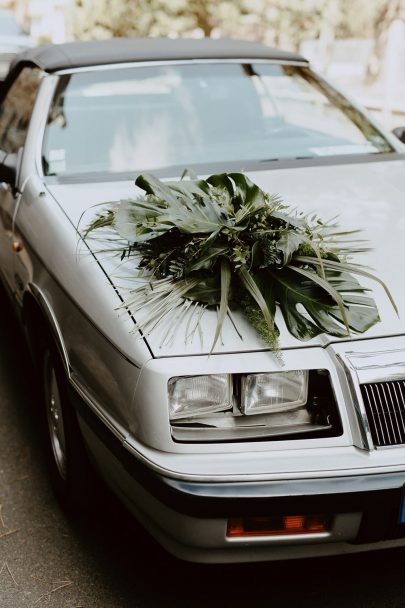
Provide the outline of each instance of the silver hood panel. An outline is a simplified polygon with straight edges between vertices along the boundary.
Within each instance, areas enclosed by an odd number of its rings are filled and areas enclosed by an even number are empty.
[[[375,283],[362,279],[362,283],[370,288],[379,308],[381,322],[359,338],[379,337],[405,334],[405,282],[403,276],[403,266],[405,262],[405,162],[399,160],[283,169],[250,173],[249,177],[267,192],[280,194],[286,203],[305,212],[316,212],[326,220],[338,215],[340,225],[346,229],[363,229],[362,237],[369,240],[374,251],[357,257],[356,261],[372,267],[376,275],[385,281],[392,293],[400,312],[400,319],[396,316],[382,288]],[[132,182],[117,182],[98,183],[47,185],[49,189],[75,225],[86,226],[101,207],[93,207],[104,202],[135,196],[137,191]],[[166,329],[163,325],[147,337],[149,344],[155,356],[177,356],[209,353],[216,323],[216,313],[212,311],[204,314],[201,324],[201,332],[196,331],[192,340],[185,340],[185,321],[179,326],[173,339],[165,340]],[[218,342],[215,351],[225,353],[267,350],[266,345],[260,340],[241,315],[237,314],[235,320],[243,339],[238,336],[230,321],[226,321],[222,334],[222,342]],[[118,258],[100,251],[96,255],[120,291],[125,301],[131,296],[128,290],[135,272],[132,262],[123,264]],[[323,335],[304,344],[289,335],[280,316],[276,321],[281,331],[280,342],[282,348],[294,348],[312,345],[325,345],[338,339]],[[91,245],[96,253],[100,248],[100,242],[92,238]]]

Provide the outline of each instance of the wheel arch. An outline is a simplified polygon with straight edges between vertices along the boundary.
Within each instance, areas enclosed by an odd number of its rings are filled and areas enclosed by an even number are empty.
[[[45,337],[52,340],[56,347],[66,374],[69,379],[71,369],[70,367],[68,354],[57,318],[48,299],[41,289],[34,284],[29,284],[23,296],[23,318],[28,337],[31,353],[35,356],[35,351],[41,341]]]

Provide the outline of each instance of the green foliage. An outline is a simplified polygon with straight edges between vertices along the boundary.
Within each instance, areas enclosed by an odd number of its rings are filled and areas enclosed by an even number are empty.
[[[132,36],[187,36],[199,31],[201,35],[209,36],[218,21],[217,15],[222,14],[220,19],[228,19],[232,16],[239,15],[239,0],[223,0],[218,2],[195,0],[75,0],[72,4],[70,15],[70,29],[74,38],[83,39],[100,39],[113,37]]]
[[[71,37],[78,39],[95,39],[128,36],[207,36],[216,35],[265,41],[271,44],[297,48],[302,40],[321,37],[331,31],[333,37],[373,37],[378,30],[383,9],[393,0],[169,0],[73,0],[68,20]]]
[[[248,321],[257,332],[265,343],[273,345],[273,347],[277,345],[278,333],[276,328],[273,329],[269,328],[258,305],[255,302],[253,298],[246,294],[240,299],[239,304],[244,314]]]
[[[218,309],[218,319],[212,350],[220,336],[224,320],[234,307],[241,308],[250,323],[273,349],[277,348],[278,329],[275,324],[275,313],[279,309],[291,334],[301,340],[307,340],[323,332],[340,337],[352,333],[362,333],[379,320],[376,305],[353,274],[375,278],[359,266],[345,261],[349,252],[358,250],[358,243],[343,238],[352,233],[337,232],[335,224],[326,224],[315,215],[308,217],[291,212],[277,196],[269,196],[242,173],[224,173],[203,179],[185,179],[178,182],[163,182],[151,175],[140,175],[135,182],[146,193],[139,198],[122,201],[94,220],[85,233],[110,226],[119,240],[124,239],[129,243],[121,249],[122,257],[131,256],[150,282],[134,290],[130,304],[136,311],[148,303],[150,311],[139,327],[146,334],[180,307],[185,315],[192,303]]]

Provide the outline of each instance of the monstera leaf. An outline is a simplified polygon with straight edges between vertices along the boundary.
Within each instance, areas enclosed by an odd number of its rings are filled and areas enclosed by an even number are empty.
[[[280,273],[272,272],[274,298],[280,308],[287,327],[291,334],[301,340],[308,340],[323,332],[335,336],[342,337],[348,334],[346,323],[351,331],[355,333],[362,333],[379,321],[378,311],[373,299],[367,296],[363,295],[366,291],[353,276],[347,273],[340,273],[340,277],[327,275],[328,284],[340,295],[344,304],[344,315],[331,295],[316,282],[307,277],[297,273],[297,269],[293,267],[286,267]]]

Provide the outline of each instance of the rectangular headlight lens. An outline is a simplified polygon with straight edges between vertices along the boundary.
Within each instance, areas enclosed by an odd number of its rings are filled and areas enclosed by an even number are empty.
[[[298,370],[294,371],[271,373],[251,374],[247,375],[242,378],[241,393],[241,412],[246,415],[252,415],[262,413],[274,413],[287,411],[296,409],[305,405],[307,401],[308,389],[308,371]]]
[[[186,377],[179,377],[170,379],[168,383],[169,405],[170,420],[185,418],[226,410],[232,407],[232,387],[231,376],[227,374],[219,374],[215,375],[206,375]]]

